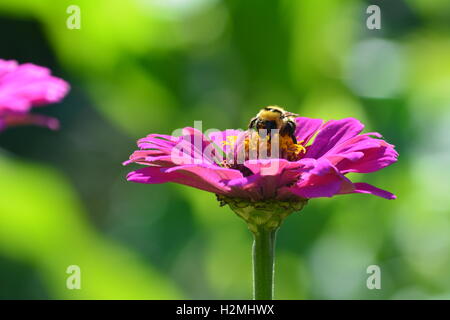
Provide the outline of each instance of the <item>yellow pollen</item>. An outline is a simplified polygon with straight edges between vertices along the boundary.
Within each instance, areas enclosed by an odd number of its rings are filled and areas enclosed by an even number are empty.
[[[222,144],[223,146],[230,145],[228,146],[233,147],[236,142],[238,137],[236,136],[227,136],[226,141],[222,141]]]
[[[291,137],[287,136],[281,136],[279,142],[280,140],[280,149],[285,153],[285,157],[289,160],[291,161],[295,161],[299,159],[302,154],[306,153],[306,148],[302,145],[303,141],[303,140],[296,143],[294,143]]]
[[[290,161],[296,161],[300,159],[302,155],[306,153],[306,148],[302,144],[303,140],[296,143],[295,144],[290,136],[281,136],[277,134],[270,138],[267,136],[263,139],[257,134],[255,134],[244,140],[245,149],[247,153],[251,150],[255,151],[259,154],[262,144],[267,143],[267,150],[270,151],[271,147],[270,139],[278,139],[280,152],[279,157],[284,158]]]

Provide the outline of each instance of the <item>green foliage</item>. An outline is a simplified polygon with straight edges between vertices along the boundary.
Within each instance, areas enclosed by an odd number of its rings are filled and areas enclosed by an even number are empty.
[[[86,220],[86,216],[72,191],[60,174],[47,167],[25,163],[18,159],[1,158],[0,167],[1,176],[0,191],[2,198],[0,205],[0,249],[2,253],[36,268],[47,284],[49,292],[57,298],[76,299],[136,299],[175,298],[181,297],[172,284],[160,274],[144,263],[142,258],[115,242],[101,237],[98,233]],[[81,270],[81,290],[70,290],[66,289],[67,269],[71,265],[78,265]]]

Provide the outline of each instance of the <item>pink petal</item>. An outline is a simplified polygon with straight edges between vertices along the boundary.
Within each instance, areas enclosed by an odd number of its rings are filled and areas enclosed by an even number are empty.
[[[147,167],[128,173],[127,180],[140,183],[155,184],[169,182],[173,182],[193,187],[210,192],[224,194],[230,190],[225,183],[229,180],[242,177],[242,175],[239,171],[217,167],[212,167],[191,165],[182,166],[169,168],[151,167]]]
[[[288,184],[295,183],[299,176],[305,164],[301,162],[290,162],[284,159],[261,159],[259,160],[250,160],[245,162],[244,165],[252,171],[253,175],[236,180],[230,181],[229,185],[235,188],[240,187],[250,194],[252,199],[257,200],[265,198],[272,198],[276,197],[278,189]]]
[[[322,158],[316,161],[315,167],[302,175],[298,183],[290,189],[291,192],[298,196],[305,198],[330,197],[338,193],[350,191],[354,189],[351,181],[341,174],[339,172],[327,159]]]
[[[35,125],[48,128],[52,130],[59,130],[59,121],[55,118],[37,114],[27,114],[29,113],[19,114],[14,113],[12,114],[8,114],[3,116],[2,123],[2,127],[20,126],[27,125]]]
[[[331,120],[326,123],[319,132],[316,137],[311,146],[309,147],[305,157],[309,158],[313,158],[317,159],[321,157],[338,145],[358,135],[362,131],[364,127],[362,123],[356,119],[352,118],[346,118],[339,120]]]
[[[376,187],[366,183],[354,183],[355,188],[353,191],[349,192],[343,192],[340,194],[357,193],[361,193],[370,194],[384,198],[390,200],[396,199],[397,197],[393,194],[387,191]]]
[[[26,115],[32,107],[58,102],[66,95],[69,90],[69,86],[67,82],[59,78],[51,76],[50,69],[28,63],[20,65],[15,61],[0,60],[0,121],[2,127],[17,125],[33,124],[47,127],[51,129],[56,129],[60,126],[58,120],[48,117],[36,115]]]
[[[323,120],[321,119],[317,119],[302,117],[298,117],[294,120],[296,120],[296,128],[295,135],[297,139],[298,142],[303,141],[301,144],[306,145],[309,141],[315,134],[323,124]]]
[[[342,173],[354,172],[363,173],[368,173],[376,171],[395,163],[399,154],[395,151],[394,146],[389,144],[383,140],[371,138],[366,134],[352,138],[341,144],[325,155]]]
[[[69,84],[61,79],[50,75],[50,70],[30,63],[19,65],[3,61],[0,65],[0,97],[0,110],[9,110],[17,112],[21,112],[28,111],[31,107],[58,102],[66,95],[69,90]]]

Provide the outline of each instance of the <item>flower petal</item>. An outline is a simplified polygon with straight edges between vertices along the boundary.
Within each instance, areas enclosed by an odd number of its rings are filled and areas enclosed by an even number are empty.
[[[239,184],[248,191],[251,190],[253,195],[259,192],[261,198],[275,198],[277,194],[278,189],[287,185],[295,183],[300,175],[302,170],[306,165],[302,162],[290,162],[284,159],[260,159],[258,160],[250,160],[245,162],[244,165],[251,170],[253,174],[240,180]],[[234,181],[234,185],[235,187],[238,183]]]
[[[59,121],[55,118],[37,114],[21,113],[11,113],[3,116],[1,123],[2,123],[0,127],[4,128],[5,127],[17,126],[28,125],[35,125],[48,128],[52,130],[59,130]]]
[[[340,173],[327,159],[322,158],[317,160],[314,168],[302,174],[301,178],[296,185],[290,188],[290,191],[296,195],[305,198],[330,197],[336,194],[343,192],[348,192],[353,190],[354,188],[350,180]]]
[[[166,135],[151,134],[144,138],[138,140],[138,145],[141,151],[148,150],[149,154],[145,156],[143,152],[136,152],[130,157],[130,161],[126,161],[125,164],[132,162],[137,162],[145,164],[155,164],[154,161],[160,162],[164,160],[166,166],[170,166],[186,164],[206,164],[210,165],[222,163],[223,159],[222,155],[217,150],[216,146],[205,135],[195,128],[187,127],[182,130],[182,136],[177,137]],[[157,153],[154,151],[160,151]]]
[[[0,111],[26,112],[32,107],[58,102],[66,95],[69,90],[69,86],[67,82],[59,78],[51,76],[49,69],[29,63],[20,65],[3,60],[0,64]]]
[[[0,59],[0,130],[8,126],[32,124],[47,127],[54,130],[59,129],[59,124],[58,120],[50,117],[27,114],[32,107],[58,102],[66,95],[69,90],[69,84],[62,79],[51,76],[50,69],[29,63],[20,65],[15,61],[11,60],[9,61]]]
[[[394,146],[384,141],[384,140],[372,138],[367,134],[352,138],[341,144],[325,155],[342,173],[354,172],[363,173],[368,173],[376,171],[395,163],[399,154],[395,151]]]
[[[152,184],[156,184],[169,182],[173,182],[189,186],[210,192],[216,193],[225,194],[230,190],[225,184],[228,180],[241,178],[242,174],[237,170],[213,167],[190,165],[168,168],[154,167],[150,166],[128,173],[127,180],[140,183]]]
[[[305,157],[318,159],[338,145],[358,135],[362,131],[364,127],[362,123],[356,119],[352,118],[346,118],[339,120],[331,120],[324,124],[324,125],[317,135],[312,144],[308,149],[306,153]]]
[[[294,120],[296,121],[296,126],[295,135],[297,139],[298,142],[303,141],[301,144],[306,145],[309,141],[315,134],[323,124],[323,120],[321,119],[317,119],[302,117],[298,117]]]
[[[355,188],[353,191],[349,192],[341,192],[341,194],[357,193],[361,193],[370,194],[384,198],[390,200],[396,199],[397,197],[393,194],[387,191],[376,187],[366,183],[354,183]]]

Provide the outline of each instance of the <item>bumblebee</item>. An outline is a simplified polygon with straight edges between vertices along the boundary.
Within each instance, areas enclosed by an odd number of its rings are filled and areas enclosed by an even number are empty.
[[[298,115],[287,111],[282,108],[277,106],[269,106],[260,110],[256,117],[252,118],[248,126],[249,129],[253,129],[259,132],[259,130],[267,130],[268,135],[270,135],[270,130],[274,129],[278,129],[281,137],[285,137],[287,136],[291,138],[293,143],[297,145],[297,141],[295,135],[296,125],[294,117]]]

